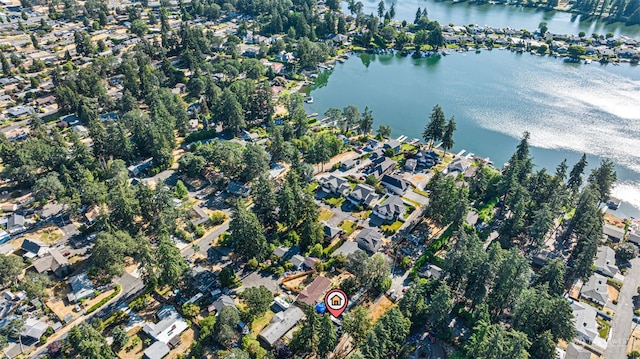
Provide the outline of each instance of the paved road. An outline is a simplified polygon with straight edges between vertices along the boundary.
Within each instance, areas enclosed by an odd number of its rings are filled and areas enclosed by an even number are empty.
[[[229,229],[229,225],[230,221],[228,220],[213,231],[207,234],[198,240],[193,242],[192,245],[184,249],[181,254],[185,258],[187,258],[194,254],[194,251],[192,247],[193,244],[197,244],[200,248],[198,252],[207,257],[208,250],[211,246],[212,241],[219,237],[223,233]]]
[[[626,358],[626,352],[627,344],[631,334],[633,313],[633,298],[637,293],[637,288],[640,283],[640,258],[636,258],[631,261],[632,266],[628,271],[625,277],[623,286],[620,293],[615,315],[613,318],[611,327],[612,329],[606,350],[603,356],[608,359],[622,359]]]
[[[83,314],[52,335],[48,340],[49,343],[56,341],[65,339],[70,329],[76,326],[89,321],[94,317],[104,317],[112,312],[121,304],[129,301],[144,289],[144,284],[142,280],[127,273],[122,276],[116,282],[122,286],[122,291],[115,298],[111,300],[109,304],[94,312],[89,314]],[[37,358],[45,354],[47,350],[47,345],[42,345],[35,350],[29,357],[33,358]]]

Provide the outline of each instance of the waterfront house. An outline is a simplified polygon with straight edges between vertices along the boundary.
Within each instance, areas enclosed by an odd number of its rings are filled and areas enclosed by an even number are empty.
[[[600,246],[598,248],[594,263],[596,270],[596,272],[605,276],[613,278],[618,272],[618,268],[615,264],[615,251],[611,248],[607,246]]]
[[[392,139],[391,139],[384,144],[383,147],[386,150],[391,149],[396,154],[401,151],[401,144],[399,141]]]
[[[330,194],[339,194],[345,196],[351,189],[351,188],[347,180],[343,178],[333,175],[328,176],[330,177],[324,177],[319,179],[319,183],[321,188],[326,192]]]
[[[379,198],[379,197],[376,193],[374,188],[368,185],[364,184],[357,184],[355,188],[348,194],[348,199],[352,204],[357,205],[363,205],[368,207],[372,207]]]
[[[583,286],[580,293],[581,298],[587,299],[597,304],[604,306],[609,300],[609,295],[607,289],[607,278],[595,272]]]
[[[290,306],[289,308],[282,312],[275,314],[270,323],[270,324],[259,333],[259,339],[264,343],[270,347],[274,345],[274,343],[283,337],[288,332],[295,327],[300,320],[304,317],[304,312],[296,306]]]
[[[394,221],[400,217],[405,213],[406,209],[403,201],[400,196],[393,195],[388,197],[384,203],[379,203],[374,206],[373,210],[373,214],[387,221]]]
[[[381,142],[375,139],[369,139],[365,147],[367,150],[372,151],[382,147],[382,146]]]
[[[358,247],[371,253],[374,253],[378,251],[382,245],[382,234],[378,230],[371,228],[365,228],[359,232],[355,239],[358,244]]]
[[[596,320],[597,313],[596,309],[587,304],[572,300],[571,305],[573,312],[573,321],[576,331],[576,335],[577,339],[586,343],[591,344],[598,336],[598,324]]]
[[[411,172],[415,171],[415,170],[417,166],[417,159],[412,158],[406,160],[404,165],[403,168],[406,171]]]
[[[405,194],[410,187],[409,183],[400,177],[395,175],[385,175],[381,178],[381,184],[389,191],[397,195],[401,196]]]
[[[458,172],[463,173],[471,166],[471,162],[467,159],[459,156],[452,160],[452,162],[447,166],[449,173],[454,172]]]

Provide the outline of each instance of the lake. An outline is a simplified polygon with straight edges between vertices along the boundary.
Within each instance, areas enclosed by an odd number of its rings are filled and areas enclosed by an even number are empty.
[[[570,168],[584,152],[589,155],[589,169],[598,164],[601,158],[610,158],[616,162],[619,182],[613,193],[626,201],[617,212],[618,216],[640,217],[640,68],[625,63],[620,66],[593,64],[588,65],[564,63],[561,59],[547,58],[498,50],[483,52],[455,53],[449,56],[420,59],[395,55],[367,55],[353,56],[343,64],[337,64],[333,71],[320,77],[318,84],[310,89],[315,103],[305,105],[308,111],[323,114],[328,107],[343,107],[349,104],[356,104],[362,112],[367,105],[371,108],[376,121],[374,129],[380,124],[392,125],[393,136],[405,135],[411,138],[420,138],[433,105],[440,104],[448,117],[454,116],[457,124],[454,152],[464,149],[479,156],[491,158],[498,168],[510,158],[524,130],[531,133],[532,154],[536,165],[552,171],[566,157]]]
[[[400,1],[385,1],[387,11],[395,2],[396,15],[395,19],[400,21],[405,20],[412,24],[417,8],[427,8],[428,16],[431,20],[437,20],[442,25],[452,23],[456,25],[463,25],[476,24],[482,26],[486,25],[496,28],[502,28],[507,27],[517,29],[526,29],[532,31],[538,28],[540,22],[548,22],[549,32],[563,34],[577,34],[583,30],[588,36],[595,32],[602,35],[612,31],[616,36],[624,35],[636,38],[640,37],[640,25],[628,26],[621,22],[611,23],[602,20],[590,21],[582,21],[582,16],[560,11],[548,11],[541,9],[489,4],[481,5],[476,5],[465,2],[454,3],[447,1],[406,0]],[[361,0],[364,6],[363,12],[367,14],[373,13],[377,15],[377,7],[380,0]],[[348,13],[346,1],[342,1],[343,12]]]

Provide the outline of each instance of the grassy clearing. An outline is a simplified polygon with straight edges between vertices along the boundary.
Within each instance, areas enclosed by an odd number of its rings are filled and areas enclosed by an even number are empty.
[[[263,315],[255,319],[252,324],[251,331],[252,334],[257,337],[261,330],[265,328],[269,323],[272,319],[274,317],[275,313],[270,310],[269,310]]]
[[[596,319],[598,323],[598,328],[599,336],[602,338],[606,339],[608,336],[610,328],[610,323],[600,318],[596,318]]]
[[[344,220],[346,221],[341,222],[340,226],[348,237],[350,235],[353,233],[357,226],[357,223],[354,222],[349,220]]]
[[[404,223],[396,219],[396,221],[390,224],[386,225],[382,225],[381,228],[385,234],[393,234],[397,232],[402,225]]]
[[[425,197],[429,197],[429,194],[427,192],[420,190],[416,188],[414,188],[413,191],[414,192]]]
[[[345,200],[346,200],[344,197],[340,196],[339,197],[329,198],[327,198],[323,199],[323,202],[332,207],[340,207]]]
[[[330,219],[333,215],[333,212],[326,208],[322,207],[321,206],[318,220],[321,221],[326,221]]]

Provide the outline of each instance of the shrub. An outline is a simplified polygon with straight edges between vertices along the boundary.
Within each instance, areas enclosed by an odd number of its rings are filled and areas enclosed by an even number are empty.
[[[214,226],[219,225],[225,222],[228,217],[227,217],[226,213],[225,213],[221,211],[215,211],[211,214],[210,218],[211,222]]]
[[[205,230],[203,226],[201,225],[197,225],[195,229],[195,233],[194,233],[197,238],[201,238],[205,234]]]
[[[99,302],[95,304],[88,309],[87,308],[87,313],[91,313],[95,311],[112,299],[116,296],[121,292],[122,288],[120,284],[117,284],[113,293],[99,301]]]
[[[259,265],[258,261],[254,258],[252,258],[247,262],[247,266],[252,270],[255,270]]]

